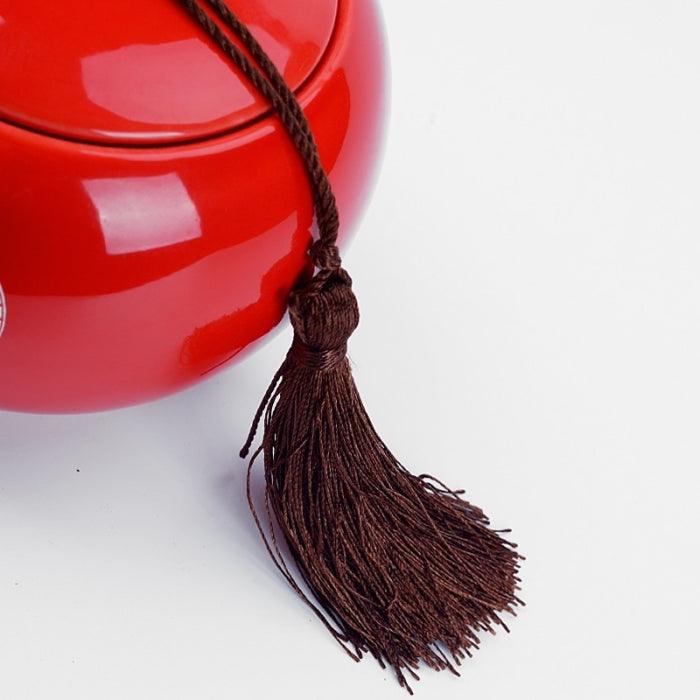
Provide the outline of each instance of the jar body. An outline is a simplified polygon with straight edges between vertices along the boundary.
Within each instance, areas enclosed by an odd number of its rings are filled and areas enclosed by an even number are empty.
[[[244,127],[190,143],[132,147],[85,143],[48,136],[0,121],[0,280],[4,294],[0,315],[0,408],[41,412],[72,412],[106,409],[150,400],[190,385],[244,354],[282,319],[289,291],[308,267],[306,252],[312,234],[313,216],[310,188],[299,156],[274,115],[268,115]],[[369,0],[342,0],[334,36],[323,59],[298,96],[314,132],[337,197],[344,236],[354,226],[368,194],[380,146],[384,115],[384,52],[377,7]]]

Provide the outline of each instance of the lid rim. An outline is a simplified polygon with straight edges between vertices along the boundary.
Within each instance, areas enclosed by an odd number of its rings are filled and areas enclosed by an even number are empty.
[[[171,148],[201,143],[225,137],[253,128],[274,116],[274,109],[259,95],[255,95],[255,102],[240,105],[216,118],[169,123],[165,121],[152,123],[152,128],[137,119],[132,122],[133,129],[129,130],[129,118],[125,117],[112,131],[95,122],[94,128],[85,119],[85,113],[76,121],[52,121],[50,113],[46,115],[39,113],[35,116],[20,102],[17,109],[8,108],[0,103],[0,123],[31,134],[62,142],[96,147],[137,149]],[[346,0],[326,0],[328,4],[323,25],[323,39],[315,44],[316,53],[310,66],[303,69],[297,79],[289,81],[294,85],[294,94],[301,100],[326,66],[336,40],[340,22],[345,10]],[[227,63],[227,67],[235,72],[239,81],[246,85],[247,79]],[[295,44],[286,44],[287,58],[294,55]],[[226,94],[219,84],[213,98],[215,103],[219,95]],[[209,48],[217,57],[220,51],[213,42]],[[195,37],[205,43],[211,43],[209,36]],[[199,29],[194,21],[192,26],[195,36]],[[318,20],[313,30],[318,34]],[[184,12],[187,23],[192,21]],[[283,8],[290,7],[280,0]]]

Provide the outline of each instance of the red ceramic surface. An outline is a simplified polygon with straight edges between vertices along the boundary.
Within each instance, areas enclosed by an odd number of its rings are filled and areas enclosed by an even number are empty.
[[[0,407],[40,412],[70,412],[110,408],[152,399],[184,387],[222,367],[274,327],[284,314],[287,293],[304,270],[312,223],[311,196],[300,159],[280,125],[233,67],[222,63],[196,97],[206,105],[191,105],[178,93],[203,76],[189,71],[149,96],[148,89],[130,100],[123,82],[142,87],[155,85],[162,57],[184,66],[196,45],[203,66],[214,65],[221,55],[174,0],[153,0],[132,14],[129,3],[113,0],[90,5],[85,17],[71,14],[85,3],[0,0],[0,271]],[[382,40],[377,9],[373,0],[315,0],[306,4],[286,0],[229,0],[231,7],[245,19],[292,81],[313,129],[335,189],[345,232],[353,227],[370,187],[382,130],[384,85]],[[86,65],[93,56],[110,56],[106,63],[85,82]],[[23,43],[20,21],[42,34]],[[49,74],[37,76],[42,60]],[[27,7],[46,14],[32,18]],[[13,76],[3,69],[9,59]]]
[[[268,104],[246,80],[241,80],[220,52],[215,50],[176,0],[157,0],[136,4],[123,0],[102,0],[98,3],[70,0],[53,3],[39,0],[1,0],[0,13],[0,118],[41,131],[84,141],[111,143],[160,143],[189,140],[232,129],[268,111]],[[231,0],[231,6],[253,32],[294,90],[308,78],[326,50],[336,22],[338,0]]]

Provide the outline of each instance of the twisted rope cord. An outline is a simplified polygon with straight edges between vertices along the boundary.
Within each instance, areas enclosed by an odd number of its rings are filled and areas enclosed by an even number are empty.
[[[314,208],[319,237],[309,249],[309,255],[319,272],[309,284],[313,287],[318,287],[340,268],[341,262],[336,243],[339,229],[339,218],[337,204],[326,172],[322,164],[316,142],[307,119],[296,97],[274,64],[247,28],[222,0],[206,0],[243,45],[259,67],[255,65],[218,25],[198,0],[181,0],[181,2],[210,36],[264,97],[270,102],[292,140],[305,166],[313,192]]]

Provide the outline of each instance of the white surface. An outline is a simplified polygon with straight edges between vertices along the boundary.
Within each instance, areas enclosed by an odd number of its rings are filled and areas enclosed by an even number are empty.
[[[408,465],[466,487],[470,498],[489,512],[497,526],[510,526],[528,559],[523,569],[525,608],[510,634],[489,638],[459,679],[426,671],[416,689],[419,698],[549,699],[690,698],[697,694],[697,582],[700,354],[700,106],[698,92],[700,10],[695,2],[656,1],[426,3],[384,0],[393,62],[393,116],[383,173],[360,234],[348,258],[365,314],[351,347],[358,382],[381,434]],[[371,659],[357,666],[347,659],[276,574],[253,530],[243,497],[243,466],[235,456],[256,403],[289,343],[286,330],[253,358],[185,394],[143,407],[94,416],[56,417],[0,414],[0,695],[9,700],[52,700],[405,697]]]

